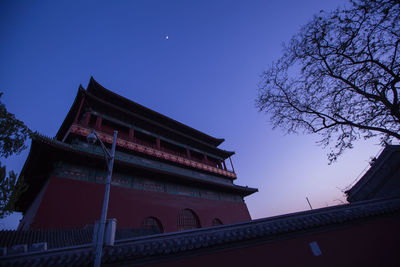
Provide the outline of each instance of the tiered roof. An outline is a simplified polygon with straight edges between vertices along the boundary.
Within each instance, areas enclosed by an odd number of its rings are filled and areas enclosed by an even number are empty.
[[[83,98],[91,104],[89,108],[97,112],[102,112],[106,115],[112,113],[115,119],[121,118],[120,120],[126,123],[135,122],[132,124],[141,124],[145,126],[146,130],[152,133],[169,138],[182,143],[215,155],[216,157],[225,159],[234,154],[234,151],[227,151],[217,148],[225,139],[213,137],[179,122],[128,99],[116,94],[102,86],[97,82],[92,77],[86,90],[80,85],[77,95],[71,108],[60,128],[56,136],[57,140],[62,140],[73,122],[75,114],[78,112],[80,103]]]

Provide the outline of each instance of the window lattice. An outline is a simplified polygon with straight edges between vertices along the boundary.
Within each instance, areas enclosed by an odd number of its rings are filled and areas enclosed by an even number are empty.
[[[188,209],[185,209],[181,211],[178,218],[178,229],[179,231],[184,230],[192,229],[196,228],[200,228],[200,223],[198,218],[196,214],[192,211]]]
[[[212,221],[212,226],[214,226],[223,225],[222,221],[220,219],[216,218],[215,217]]]
[[[150,229],[155,229],[159,230],[160,233],[163,233],[163,228],[161,223],[157,218],[153,217],[147,217],[143,222],[142,224],[143,228]]]

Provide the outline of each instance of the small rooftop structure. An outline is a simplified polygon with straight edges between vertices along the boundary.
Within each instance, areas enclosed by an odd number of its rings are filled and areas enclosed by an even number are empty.
[[[371,161],[371,166],[367,172],[362,176],[352,188],[345,192],[347,195],[347,201],[352,202],[380,198],[400,196],[400,145],[386,145],[386,146],[377,158]]]

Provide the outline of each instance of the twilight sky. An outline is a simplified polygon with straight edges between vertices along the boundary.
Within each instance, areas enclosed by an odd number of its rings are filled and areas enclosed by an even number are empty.
[[[210,135],[227,140],[220,147],[237,152],[232,159],[238,177],[236,184],[256,187],[260,191],[245,199],[253,219],[309,209],[306,196],[314,208],[338,204],[344,199],[341,190],[351,184],[368,164],[370,158],[376,155],[381,148],[376,140],[358,142],[353,150],[346,152],[334,165],[329,165],[326,154],[330,151],[316,145],[319,136],[305,135],[285,135],[281,129],[272,130],[266,115],[258,113],[255,103],[260,76],[264,69],[281,55],[282,43],[287,41],[307,22],[322,9],[329,10],[344,4],[345,0],[332,0],[228,1],[222,0],[160,1],[16,1],[0,1],[0,91],[5,93],[1,100],[9,110],[32,129],[48,136],[54,136],[71,106],[79,85],[86,87],[91,75],[105,87],[123,96]],[[19,173],[28,154],[27,150],[19,155],[0,161],[8,167]],[[18,215],[0,223],[0,229],[15,226]]]

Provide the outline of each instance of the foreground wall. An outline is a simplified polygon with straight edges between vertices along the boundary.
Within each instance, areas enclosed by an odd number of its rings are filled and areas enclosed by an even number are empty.
[[[273,240],[251,243],[228,246],[221,248],[209,249],[186,255],[182,254],[171,259],[167,259],[163,262],[145,264],[145,266],[160,267],[174,266],[179,267],[189,266],[194,267],[199,266],[275,266],[381,266],[400,266],[400,254],[398,250],[400,242],[400,215],[378,218],[367,221],[354,222],[348,225],[338,226],[331,228],[320,229],[312,233],[297,233],[290,236],[282,236]],[[309,244],[316,241],[321,253],[318,257],[314,254]]]
[[[251,219],[245,203],[230,201],[204,199],[158,192],[147,191],[117,186],[111,186],[108,218],[117,218],[117,228],[140,228],[144,219],[151,216],[159,218],[165,232],[177,231],[177,220],[179,212],[183,209],[191,209],[199,218],[201,227],[211,226],[213,219],[218,218],[224,224],[246,221]],[[101,184],[56,177],[51,177],[38,205],[37,211],[24,217],[23,224],[24,229],[59,229],[80,228],[86,225],[91,225],[100,218],[105,186]]]
[[[102,266],[151,266],[156,267],[183,266],[326,266],[399,266],[400,256],[398,249],[400,242],[400,198],[390,198],[372,200],[306,211],[220,226],[117,240],[114,245],[104,247]],[[83,245],[61,249],[7,255],[0,258],[0,266],[53,266],[55,262],[67,266],[89,266],[93,264],[94,255],[92,244]]]

